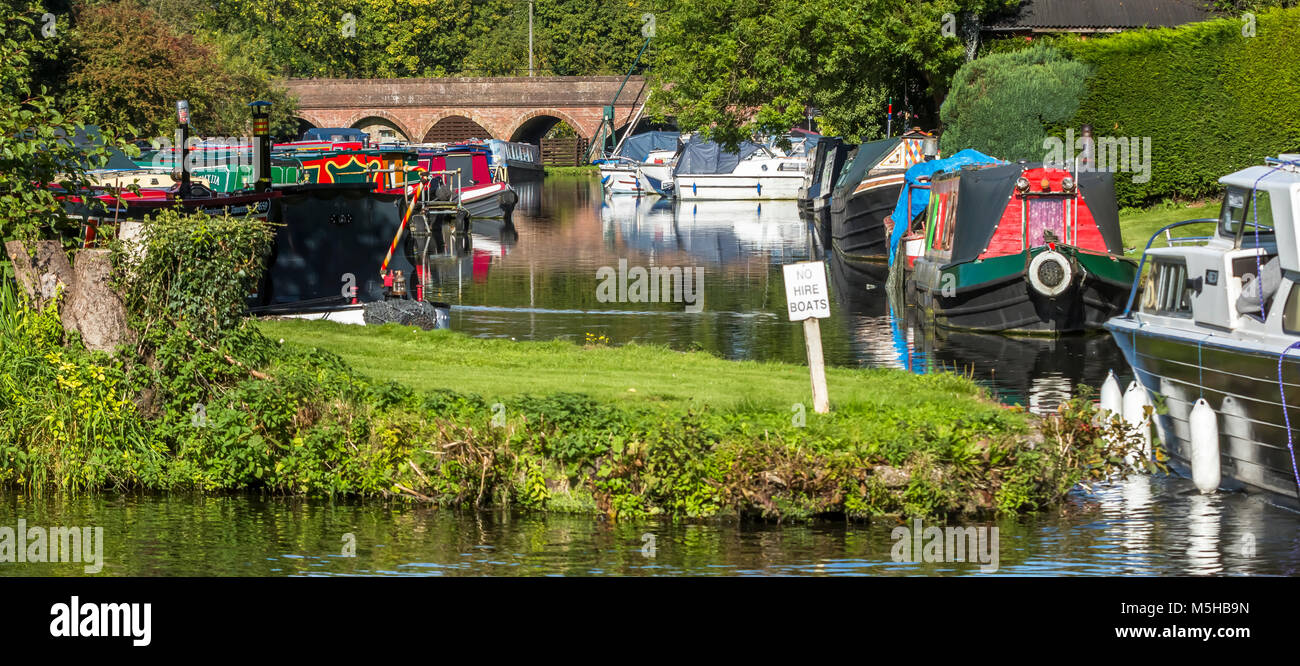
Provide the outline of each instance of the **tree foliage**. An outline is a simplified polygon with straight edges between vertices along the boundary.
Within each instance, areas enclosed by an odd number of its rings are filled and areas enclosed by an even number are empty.
[[[167,22],[155,9],[128,2],[80,6],[75,16],[76,23],[71,40],[71,71],[68,94],[81,100],[105,126],[134,126],[146,137],[165,133],[175,127],[174,101],[184,98],[190,102],[192,122],[203,135],[242,136],[249,133],[250,115],[246,104],[258,98],[273,102],[272,129],[277,132],[294,131],[293,108],[285,91],[273,81],[265,63],[271,58],[262,45],[222,33],[187,34]]]
[[[34,18],[42,15],[34,3],[25,8],[29,11],[6,16],[0,27],[0,240],[18,239],[57,238],[69,231],[69,223],[56,196],[59,188],[76,192],[87,185],[87,171],[105,163],[109,154],[106,146],[117,143],[111,132],[101,135],[104,146],[81,150],[67,139],[84,130],[89,119],[82,108],[69,109],[57,103],[48,90],[33,83],[32,72],[59,50],[58,45],[40,32],[40,26]]]
[[[728,144],[758,134],[783,132],[801,121],[809,105],[820,110],[822,126],[856,141],[884,135],[887,105],[892,97],[900,108],[912,107],[912,116],[931,120],[951,76],[965,58],[966,46],[957,33],[962,21],[1015,5],[1014,0],[942,0],[920,3],[907,0],[867,0],[858,3],[812,0],[676,0],[659,20],[654,76],[667,92],[657,98],[657,114],[675,116],[684,129],[699,130]],[[946,24],[955,30],[945,35]]]
[[[951,91],[941,107],[941,115],[945,128],[941,141],[942,152],[949,155],[967,147],[1004,159],[1042,161],[1044,154],[1043,142],[1049,126],[1069,121],[1078,110],[1080,98],[1084,92],[1088,67],[1049,47],[1040,45],[1026,50],[995,54],[966,63],[955,75]]]

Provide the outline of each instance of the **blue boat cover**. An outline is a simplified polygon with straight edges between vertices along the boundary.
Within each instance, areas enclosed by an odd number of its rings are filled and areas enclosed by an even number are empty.
[[[910,225],[911,219],[908,218],[908,203],[910,198],[912,219],[925,211],[929,203],[930,193],[929,188],[917,188],[913,187],[922,178],[938,173],[955,171],[969,165],[1000,164],[1004,162],[972,149],[965,149],[948,158],[917,163],[906,171],[904,185],[891,218],[894,222],[893,231],[891,235],[889,257],[892,265],[898,244]]]
[[[676,150],[679,143],[680,133],[675,131],[648,131],[626,138],[616,156],[626,157],[639,163],[645,162],[649,153],[656,150]]]
[[[688,144],[684,149],[673,174],[731,174],[740,162],[762,148],[760,145],[748,141],[742,142],[739,146],[739,152],[734,153],[724,152],[719,144],[711,141]]]

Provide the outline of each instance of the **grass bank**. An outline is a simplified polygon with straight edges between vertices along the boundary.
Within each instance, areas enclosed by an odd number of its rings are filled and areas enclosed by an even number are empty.
[[[564,341],[537,342],[474,338],[449,331],[426,331],[393,325],[363,328],[331,322],[279,320],[258,322],[258,327],[266,336],[318,348],[339,355],[350,367],[373,378],[392,378],[419,391],[440,390],[477,394],[495,400],[530,394],[581,392],[598,400],[631,405],[662,405],[675,408],[765,409],[788,413],[794,403],[812,404],[808,368],[791,364],[725,360],[702,352],[678,352],[663,347],[635,345],[579,345]],[[827,368],[829,393],[835,406],[865,403],[885,408],[925,408],[937,410],[933,417],[954,419],[1002,410],[980,396],[971,384],[946,375],[918,376],[892,370]]]
[[[1120,211],[1120,224],[1126,255],[1136,258],[1140,257],[1143,249],[1154,233],[1165,225],[1175,222],[1192,219],[1217,217],[1219,212],[1219,201],[1214,201],[1188,203],[1168,202],[1147,208],[1127,208]],[[1170,231],[1173,237],[1200,236],[1210,232],[1210,225],[1191,225]],[[1157,240],[1155,246],[1161,246],[1162,242]]]
[[[595,165],[567,166],[553,166],[549,165],[544,167],[544,175],[595,175],[599,174],[599,167]]]

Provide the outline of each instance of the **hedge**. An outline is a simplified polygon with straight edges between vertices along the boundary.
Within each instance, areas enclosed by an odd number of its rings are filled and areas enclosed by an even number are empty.
[[[1099,39],[1053,39],[1054,47],[1091,70],[1072,118],[1059,120],[1059,107],[1076,103],[1064,89],[1062,99],[1044,100],[1041,96],[1020,94],[1023,83],[992,76],[972,77],[969,72],[991,71],[977,60],[966,64],[954,79],[954,86],[944,107],[945,133],[966,144],[951,146],[945,135],[945,153],[970,146],[1000,157],[1042,159],[1043,151],[1032,157],[1014,152],[1032,137],[1063,136],[1065,129],[1091,123],[1098,137],[1150,137],[1152,146],[1151,180],[1142,184],[1118,174],[1117,191],[1121,206],[1137,206],[1169,199],[1193,199],[1217,194],[1217,178],[1279,153],[1300,151],[1300,7],[1259,12],[1254,37],[1243,36],[1243,21],[1238,18],[1212,20],[1174,28],[1130,31]],[[1000,122],[1031,119],[997,143],[997,130],[972,126],[1000,121],[997,117],[955,111],[977,91],[982,98],[1024,108],[1006,114]],[[994,54],[982,59],[1009,58],[1026,51]]]

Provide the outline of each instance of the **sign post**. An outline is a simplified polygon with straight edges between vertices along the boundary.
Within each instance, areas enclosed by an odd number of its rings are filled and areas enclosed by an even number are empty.
[[[829,317],[830,313],[825,265],[821,262],[814,261],[783,265],[783,270],[790,321],[803,321],[807,355],[810,371],[815,413],[828,413],[829,403],[819,325],[819,319]]]

